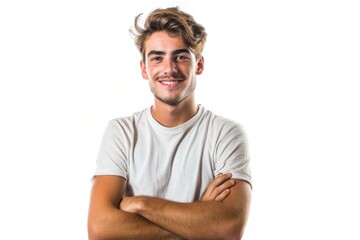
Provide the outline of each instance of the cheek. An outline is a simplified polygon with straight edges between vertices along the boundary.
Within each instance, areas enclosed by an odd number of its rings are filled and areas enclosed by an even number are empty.
[[[194,71],[194,68],[193,67],[185,66],[178,66],[177,70],[183,74],[187,76],[189,76],[193,75]]]
[[[142,73],[143,78],[148,80],[153,78],[154,74],[154,70],[153,68],[148,66],[147,68],[143,68]]]
[[[160,67],[152,67],[147,70],[147,74],[149,79],[154,79],[156,76],[161,75],[162,72]]]
[[[150,70],[148,71],[147,72],[148,79],[153,79],[154,77],[154,75],[153,71]]]
[[[184,75],[185,74],[188,78],[192,78],[196,76],[196,69],[192,67],[190,68],[184,69],[184,71],[182,71]]]

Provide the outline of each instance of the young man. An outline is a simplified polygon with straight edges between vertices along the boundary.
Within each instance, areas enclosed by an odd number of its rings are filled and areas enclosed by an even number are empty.
[[[176,8],[155,9],[147,18],[143,29],[138,22],[140,15],[135,18],[135,38],[137,46],[142,54],[141,71],[143,78],[149,81],[150,88],[154,96],[154,105],[128,117],[115,119],[110,122],[105,132],[97,160],[97,167],[94,177],[89,210],[88,223],[89,239],[240,239],[243,234],[249,213],[251,194],[251,177],[246,137],[242,127],[237,123],[216,115],[195,102],[194,93],[196,82],[196,75],[200,75],[205,67],[202,52],[206,39],[205,29],[193,20],[192,16]]]

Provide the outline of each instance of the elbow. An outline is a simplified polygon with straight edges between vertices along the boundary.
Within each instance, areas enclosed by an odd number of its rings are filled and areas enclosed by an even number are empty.
[[[236,217],[235,217],[224,223],[224,225],[222,227],[218,228],[218,233],[217,231],[218,239],[227,240],[241,240],[243,236],[245,228],[245,223],[240,219]]]
[[[232,240],[241,240],[243,236],[244,231],[244,227],[240,225],[237,225],[236,229],[235,227],[229,230],[229,234],[227,238],[225,239]]]
[[[92,223],[88,223],[88,239],[91,240],[100,240],[101,238],[101,233],[99,232],[99,228],[98,228]]]
[[[91,240],[102,240],[106,239],[106,232],[104,231],[104,227],[101,226],[101,223],[94,221],[88,221],[88,227],[87,225],[88,231],[88,239]]]
[[[244,231],[242,226],[238,224],[237,224],[233,226],[229,226],[225,233],[224,234],[222,239],[227,240],[241,240],[243,235]]]

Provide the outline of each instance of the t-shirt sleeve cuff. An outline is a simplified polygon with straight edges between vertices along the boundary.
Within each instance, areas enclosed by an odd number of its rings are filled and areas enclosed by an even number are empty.
[[[127,179],[127,174],[124,172],[111,170],[109,169],[104,169],[102,170],[97,170],[93,175],[91,178],[91,182],[93,181],[96,176],[103,176],[107,175],[112,176],[119,176],[124,178]]]

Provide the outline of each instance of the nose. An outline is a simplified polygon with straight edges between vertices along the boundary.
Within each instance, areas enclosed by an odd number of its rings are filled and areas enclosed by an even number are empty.
[[[176,63],[170,58],[166,58],[168,59],[164,59],[163,63],[164,69],[164,74],[170,76],[174,73],[178,72],[177,71]]]

